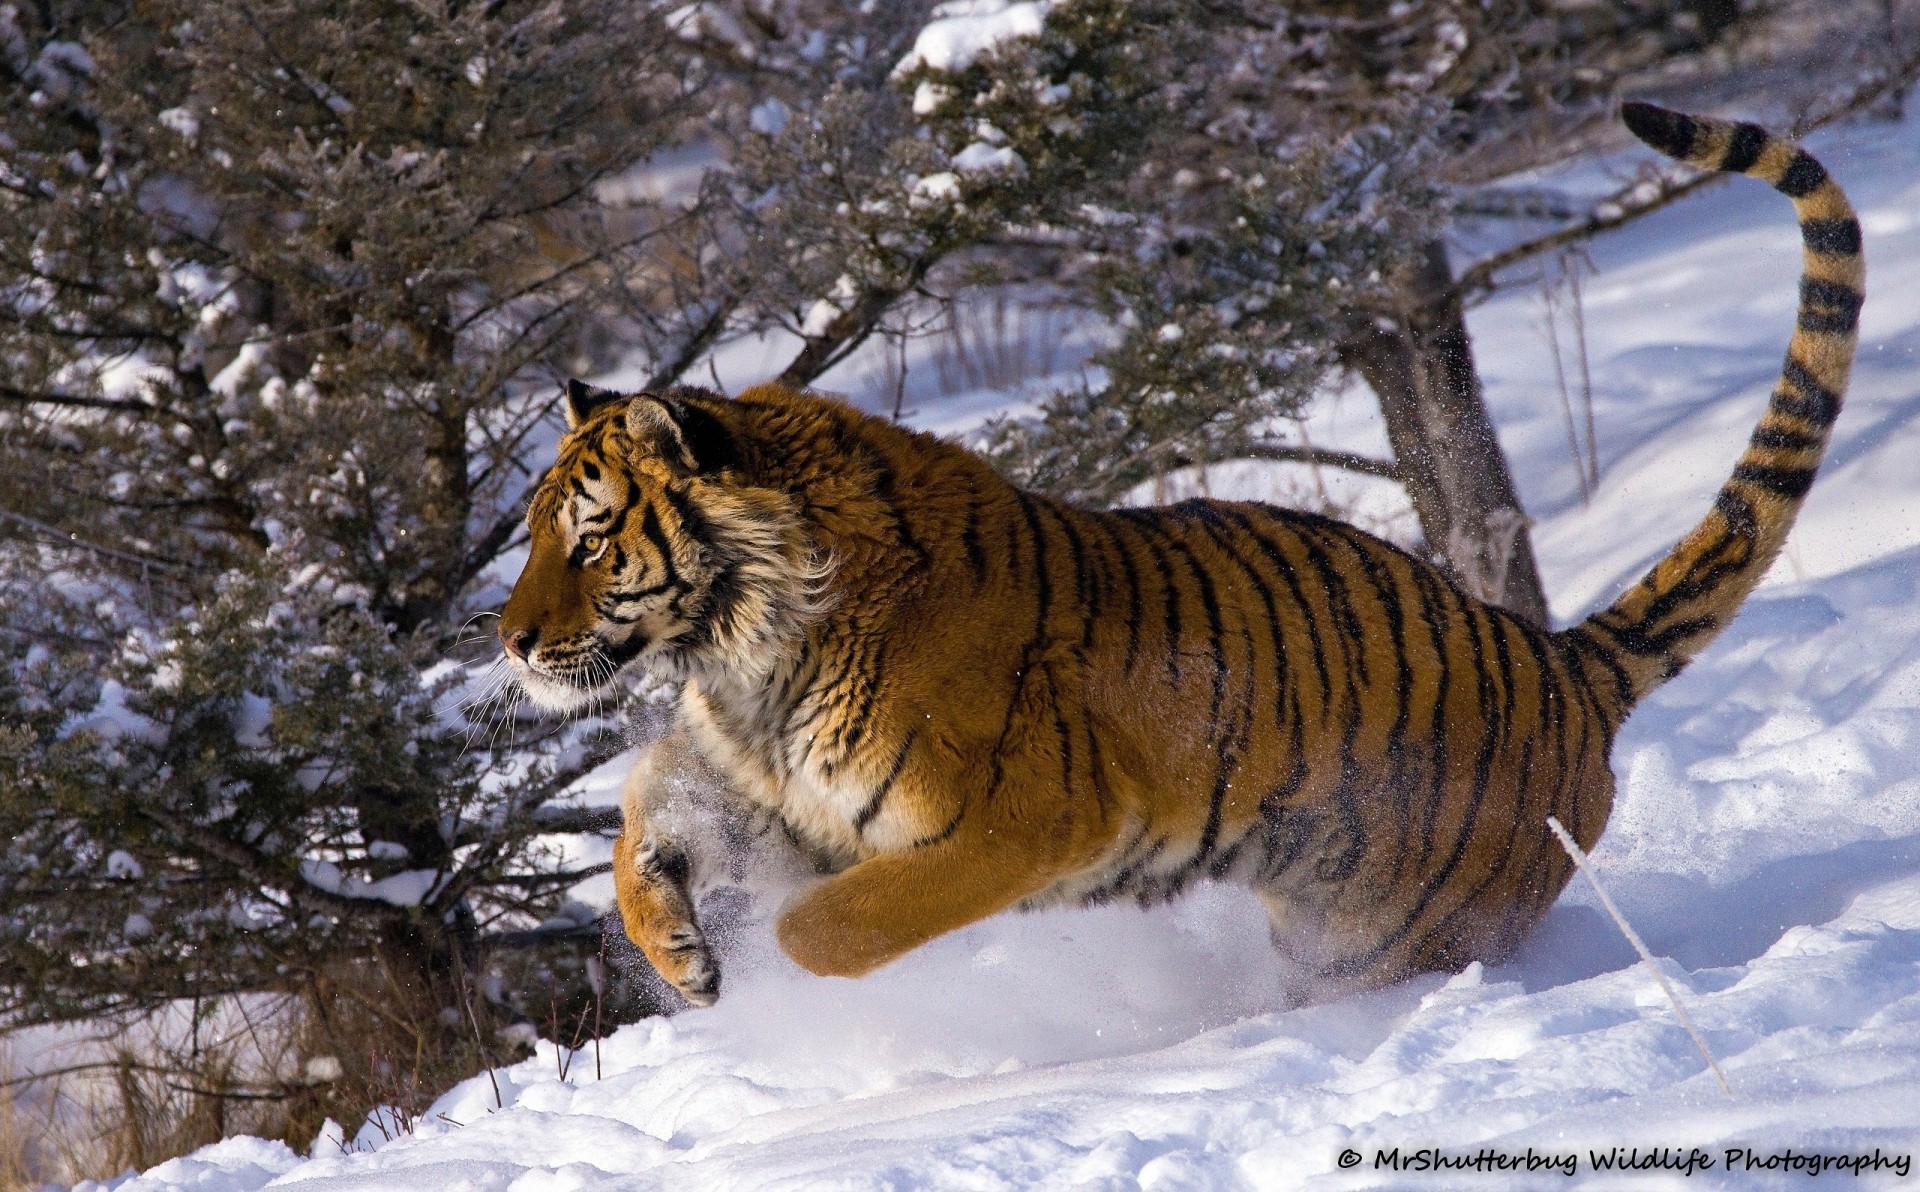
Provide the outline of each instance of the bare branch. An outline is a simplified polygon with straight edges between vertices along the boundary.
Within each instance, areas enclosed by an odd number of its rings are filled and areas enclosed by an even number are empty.
[[[1593,206],[1586,216],[1555,231],[1496,252],[1464,270],[1455,284],[1464,297],[1478,297],[1494,291],[1498,272],[1512,265],[1632,222],[1727,177],[1716,173],[1696,173],[1689,177],[1671,174],[1662,175],[1649,192],[1645,181],[1633,182]]]
[[[1455,284],[1464,298],[1483,297],[1495,288],[1497,274],[1508,266],[1635,221],[1728,176],[1720,173],[1663,174],[1650,192],[1644,180],[1635,180],[1593,206],[1585,217],[1557,230],[1510,247],[1481,260],[1463,271]],[[1920,51],[1912,52],[1883,74],[1873,77],[1830,108],[1797,121],[1790,134],[1797,139],[1867,108],[1888,94],[1920,80]]]

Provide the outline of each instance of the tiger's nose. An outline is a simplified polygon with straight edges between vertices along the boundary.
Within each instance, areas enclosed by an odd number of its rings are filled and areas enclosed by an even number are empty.
[[[502,634],[503,645],[507,652],[518,659],[525,660],[526,656],[534,647],[538,638],[538,629],[529,627]]]

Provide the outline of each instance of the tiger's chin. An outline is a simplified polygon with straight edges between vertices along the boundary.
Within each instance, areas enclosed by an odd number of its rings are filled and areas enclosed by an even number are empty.
[[[603,697],[613,693],[618,683],[610,681],[589,685],[553,678],[539,673],[523,662],[510,659],[515,678],[526,695],[535,705],[547,711],[563,715],[579,712]]]
[[[543,672],[525,660],[506,656],[515,678],[528,698],[539,708],[560,715],[572,715],[616,699],[643,675],[669,682],[683,681],[698,669],[698,652],[671,638],[653,638],[603,649],[596,665],[586,675],[562,676]]]

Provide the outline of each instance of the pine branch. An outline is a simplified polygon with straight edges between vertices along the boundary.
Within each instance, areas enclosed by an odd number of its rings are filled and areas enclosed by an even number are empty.
[[[624,817],[620,807],[545,806],[536,811],[532,817],[533,821],[542,831],[563,834],[616,834],[623,829]]]
[[[27,406],[44,405],[109,411],[151,417],[160,412],[157,407],[138,402],[55,392],[37,392],[18,388],[10,385],[0,384],[0,399]]]
[[[133,554],[82,539],[76,534],[12,511],[0,509],[0,519],[14,523],[28,529],[61,546],[77,548],[105,557],[112,558],[147,569],[171,573],[188,573],[191,569],[184,563],[159,557]]]
[[[509,950],[521,950],[557,942],[580,941],[597,941],[603,936],[602,920],[597,919],[588,923],[560,925],[521,930],[512,930],[485,934],[480,937],[482,944],[490,948]]]

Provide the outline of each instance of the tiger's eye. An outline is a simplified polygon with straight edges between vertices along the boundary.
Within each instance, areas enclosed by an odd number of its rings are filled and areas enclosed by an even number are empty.
[[[605,537],[598,533],[588,533],[581,536],[578,546],[589,556],[597,554],[605,543]]]

